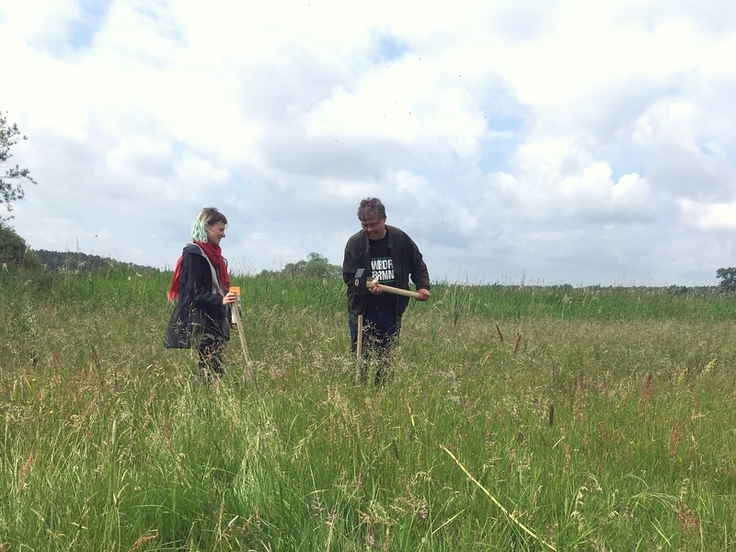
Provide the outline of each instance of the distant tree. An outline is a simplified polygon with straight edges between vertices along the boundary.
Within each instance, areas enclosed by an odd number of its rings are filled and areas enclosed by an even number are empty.
[[[719,284],[719,288],[725,291],[736,291],[736,267],[730,267],[726,268],[721,268],[717,269],[716,274],[721,281]]]
[[[0,268],[7,270],[10,267],[22,267],[36,269],[41,269],[42,265],[37,255],[29,248],[24,240],[9,226],[0,224]]]
[[[13,202],[24,199],[24,190],[23,185],[29,183],[38,184],[30,175],[29,168],[21,168],[17,165],[14,167],[8,167],[3,176],[0,172],[0,205],[4,205],[8,212],[13,210]],[[23,135],[16,124],[8,125],[6,114],[4,115],[0,109],[0,165],[5,164],[12,156],[10,149],[21,140],[28,140],[27,136]],[[0,216],[0,225],[11,218],[13,216],[3,217]]]
[[[311,252],[306,260],[301,260],[296,263],[288,263],[281,272],[293,276],[304,276],[324,278],[336,278],[340,276],[341,272],[341,267],[329,264],[329,259],[315,252]]]

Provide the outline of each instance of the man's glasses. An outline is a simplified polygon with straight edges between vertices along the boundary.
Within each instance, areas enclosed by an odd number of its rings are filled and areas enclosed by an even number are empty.
[[[370,223],[361,223],[361,227],[365,230],[372,230],[379,226],[383,220],[384,219],[379,219],[378,221]]]

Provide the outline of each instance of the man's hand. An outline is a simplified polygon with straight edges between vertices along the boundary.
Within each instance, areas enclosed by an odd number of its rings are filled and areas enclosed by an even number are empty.
[[[416,299],[419,301],[423,301],[421,302],[427,301],[430,297],[430,292],[428,289],[422,288],[417,290],[418,294],[419,292],[419,297]]]

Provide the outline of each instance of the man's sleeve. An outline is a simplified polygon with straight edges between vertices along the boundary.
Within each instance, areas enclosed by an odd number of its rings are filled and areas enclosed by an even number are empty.
[[[422,255],[414,241],[409,238],[411,252],[410,271],[411,279],[417,289],[424,288],[428,290],[430,289],[430,280],[427,267],[424,261]]]
[[[352,238],[348,242],[345,248],[343,264],[342,266],[344,282],[349,286],[352,284],[358,267],[358,262],[355,257],[353,252],[350,251],[354,249],[351,245]]]

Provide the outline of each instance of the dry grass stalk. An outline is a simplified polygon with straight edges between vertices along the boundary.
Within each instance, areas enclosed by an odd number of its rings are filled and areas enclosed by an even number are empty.
[[[571,463],[571,455],[570,448],[569,444],[565,443],[564,446],[565,459],[565,463],[563,467],[563,474],[565,474],[569,468]]]
[[[495,323],[495,326],[499,337],[501,342],[504,342],[504,338],[502,332],[498,323]]]
[[[672,438],[673,442],[673,446],[670,452],[671,457],[674,459],[678,451],[681,439],[680,430],[680,422],[678,421],[675,425],[673,432]]]
[[[225,506],[224,500],[222,500],[219,508],[218,515],[217,530],[215,542],[218,545],[220,545],[222,538],[230,527],[226,527],[225,532],[223,532],[222,526],[223,522]]]
[[[520,345],[521,337],[521,333],[518,333],[516,337],[513,349],[513,354],[517,353],[518,350]]]
[[[362,491],[363,487],[364,465],[363,462],[360,463],[358,477],[356,483],[356,487],[358,491]]]
[[[173,432],[171,422],[164,414],[163,420],[161,424],[161,434],[163,438],[165,445],[169,451],[174,451],[174,445]]]
[[[654,391],[654,384],[653,377],[650,372],[644,379],[642,383],[642,392],[641,399],[642,405],[646,408],[653,395]]]
[[[326,551],[329,552],[331,548],[331,544],[333,535],[336,516],[336,507],[333,505],[330,510],[326,524],[328,528],[328,535],[326,547]]]
[[[18,476],[18,482],[17,493],[19,496],[25,487],[24,481],[27,476],[29,472],[34,459],[32,451],[28,456]]]
[[[536,540],[541,544],[556,552],[556,548],[538,536],[524,525],[497,500],[487,489],[480,484],[446,447],[441,445],[441,447],[453,460],[458,466],[473,483],[484,492],[489,499],[505,514],[505,516],[530,536]]]
[[[159,535],[158,533],[158,529],[156,529],[151,532],[150,531],[145,534],[141,535],[133,544],[129,550],[132,552],[138,549],[146,543],[157,539]]]
[[[574,418],[576,422],[578,425],[583,421],[584,415],[584,406],[582,402],[577,402],[575,408],[575,413]]]
[[[679,502],[680,509],[676,514],[679,520],[681,521],[683,533],[687,534],[700,532],[700,522],[695,512],[689,509],[681,499]]]

